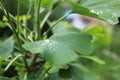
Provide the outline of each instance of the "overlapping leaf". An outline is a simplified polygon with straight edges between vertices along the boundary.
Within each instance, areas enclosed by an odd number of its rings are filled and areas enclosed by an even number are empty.
[[[88,55],[90,54],[92,50],[91,41],[92,40],[91,36],[83,34],[74,30],[73,32],[70,30],[67,31],[66,29],[66,32],[65,32],[58,34],[53,35],[53,36],[46,40],[36,42],[32,42],[26,43],[23,45],[24,48],[32,53],[41,53],[42,56],[49,62],[53,65],[63,65],[75,60],[79,57],[78,56],[75,52],[79,53],[83,55]]]
[[[118,23],[118,19],[116,18],[120,17],[120,13],[119,15],[120,11],[120,1],[118,0],[111,0],[113,1],[107,0],[93,0],[95,1],[91,0],[81,0],[81,2],[78,6],[77,3],[75,6],[74,4],[73,11],[74,12],[78,13],[92,17],[99,18],[100,18],[112,24],[114,24]]]

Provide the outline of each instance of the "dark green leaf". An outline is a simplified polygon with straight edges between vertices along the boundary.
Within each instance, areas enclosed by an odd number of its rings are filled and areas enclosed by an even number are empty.
[[[69,67],[68,69],[60,69],[59,72],[59,76],[62,78],[67,79],[71,78],[71,75]]]
[[[74,63],[70,64],[71,69],[70,67],[71,73],[76,79],[77,80],[82,80],[85,74],[86,73],[90,72],[84,67],[80,64],[78,63]]]
[[[9,78],[0,76],[0,80],[11,80]]]

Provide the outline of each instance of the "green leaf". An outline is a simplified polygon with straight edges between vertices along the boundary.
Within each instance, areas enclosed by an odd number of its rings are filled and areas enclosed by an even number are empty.
[[[70,65],[71,69],[70,67],[71,73],[76,79],[77,80],[82,80],[86,72],[87,74],[89,72],[88,69],[85,68],[85,67],[78,63],[71,63]]]
[[[83,29],[83,32],[87,34],[90,34],[94,36],[104,36],[103,32],[103,28],[101,26],[97,25],[97,26],[90,27],[92,26],[90,26]]]
[[[105,64],[105,62],[97,57],[98,56],[79,56],[85,58],[92,60],[101,65],[104,64]]]
[[[76,60],[78,58],[78,54],[77,56],[76,52],[81,54],[84,55],[89,55],[91,53],[92,49],[92,42],[91,44],[92,37],[89,35],[83,34],[78,30],[74,28],[75,29],[69,28],[71,29],[67,28],[66,27],[66,31],[59,34],[56,34],[51,37],[48,39],[40,41],[34,42],[28,42],[23,45],[24,48],[32,53],[40,53],[40,56],[44,57],[45,59],[46,60],[51,63],[51,66],[55,68],[51,68],[50,73],[55,72],[64,65]]]
[[[84,76],[84,80],[102,80],[99,78],[101,77],[94,73],[89,73]]]
[[[60,22],[52,29],[54,34],[54,35],[59,34],[63,33],[62,34],[64,33],[77,32],[80,34],[82,32],[80,30],[75,28],[71,25],[69,25],[66,21],[62,21]]]
[[[45,40],[42,45],[44,45],[45,49],[44,52],[44,56],[47,61],[51,62],[52,65],[63,65],[75,60],[76,58],[77,60],[77,56],[78,57],[76,53],[70,49],[65,45],[61,44],[56,41],[52,40]]]
[[[58,43],[63,44],[67,46],[73,50],[81,54],[85,55],[89,55],[92,51],[92,46],[91,42],[92,38],[90,35],[81,34],[77,32],[68,32],[70,33],[65,33],[61,34],[63,33],[56,35],[54,35],[49,39],[57,41]]]
[[[12,52],[13,51],[14,43],[13,37],[11,37],[6,40],[2,42],[0,42],[0,56],[4,56],[3,55],[5,56]]]
[[[118,19],[116,18],[120,17],[120,13],[119,15],[120,11],[119,8],[120,10],[120,1],[118,0],[111,0],[113,1],[107,0],[93,0],[95,1],[91,0],[83,0],[85,1],[81,0],[83,1],[79,4],[82,6],[89,9],[90,11],[91,12],[96,14],[101,18],[112,24],[114,24],[118,23]]]
[[[6,27],[6,24],[4,22],[0,21],[0,27],[2,28]]]
[[[42,41],[38,41],[36,42],[26,42],[23,46],[24,48],[34,54],[39,53],[41,53],[42,55],[43,51],[43,47],[40,45],[44,42]]]
[[[42,0],[41,3],[42,1],[41,5],[42,7],[48,9],[46,10],[50,10],[53,5],[53,4],[57,3],[56,4],[60,1],[62,0]]]
[[[61,78],[67,79],[71,78],[71,75],[69,67],[68,69],[60,69],[58,73]]]
[[[0,76],[0,80],[10,80],[10,79],[6,77]]]
[[[119,11],[120,7],[120,1],[118,0],[108,1],[110,0],[93,0],[95,1],[91,0],[81,0],[80,4],[79,5],[76,3],[71,3],[73,4],[73,8],[72,12],[74,13],[78,13],[84,15],[96,18],[104,20],[112,24],[117,24],[118,22],[118,17],[120,17],[120,9]]]
[[[91,11],[87,8],[82,6],[75,3],[72,3],[73,7],[72,9],[72,13],[76,13],[80,14],[91,17],[101,19],[97,14],[90,12]]]
[[[38,42],[40,41],[32,43],[27,43],[22,46],[27,50],[32,51],[30,52],[35,52],[36,53],[35,49],[36,50],[38,50],[37,53],[39,52],[43,53],[42,56],[44,56],[45,59],[53,65],[63,65],[70,62],[74,60],[78,57],[77,54],[66,46],[59,43],[53,40],[43,40],[45,41],[40,42],[42,41]],[[36,46],[36,44],[38,45],[40,46]]]

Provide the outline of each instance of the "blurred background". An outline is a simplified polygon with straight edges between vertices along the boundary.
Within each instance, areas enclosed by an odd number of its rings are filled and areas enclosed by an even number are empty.
[[[73,26],[79,29],[83,30],[85,27],[90,26],[88,27],[98,26],[98,25],[102,27],[104,36],[98,36],[98,37],[94,43],[95,43],[97,47],[95,47],[94,52],[91,54],[94,55],[95,55],[99,57],[107,63],[103,65],[99,65],[91,61],[87,60],[83,60],[83,64],[94,73],[97,73],[94,75],[90,75],[91,77],[96,76],[96,78],[100,78],[100,80],[120,80],[120,17],[119,19],[119,23],[115,25],[112,25],[108,23],[107,22],[92,18],[82,15],[74,13],[75,14],[69,14],[71,15],[67,16],[65,20],[61,22],[61,25],[56,29],[55,30],[60,30],[62,27],[67,26]],[[71,5],[65,2],[64,2],[60,4],[56,4],[51,15],[50,16],[48,21],[52,23],[56,20],[58,19],[69,12],[71,9]],[[22,16],[27,14],[30,6],[31,8],[30,13],[29,13],[31,17],[27,21],[27,27],[29,27],[32,31],[33,27],[33,23],[32,21],[34,14],[33,16],[34,11],[34,7],[31,7],[33,4],[32,5],[32,0],[20,0],[20,15]],[[4,21],[4,15],[0,9],[0,41],[2,41],[7,38],[13,34],[9,27],[7,27]],[[9,11],[12,15],[16,16],[17,8],[17,0],[7,0],[8,4]],[[44,7],[43,10],[41,13],[42,15],[41,20],[46,15],[49,10],[44,10]],[[46,30],[49,26],[50,27],[48,23],[46,23],[44,29],[42,30]],[[92,79],[87,79],[86,77],[86,80],[94,80]],[[54,30],[52,31],[54,34]]]

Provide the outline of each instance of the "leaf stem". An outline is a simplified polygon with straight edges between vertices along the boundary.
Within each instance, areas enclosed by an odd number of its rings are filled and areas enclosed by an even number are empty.
[[[17,55],[12,61],[11,59],[11,61],[6,67],[4,70],[5,71],[8,69],[15,60],[22,56],[22,54]]]
[[[44,80],[46,75],[44,75],[48,73],[45,73],[49,70],[44,68],[43,69],[41,72],[39,77],[38,78],[38,79],[43,80]]]
[[[42,21],[40,25],[41,29],[43,27],[46,21],[49,17],[52,12],[53,11],[49,11],[46,15]]]
[[[57,24],[62,20],[67,17],[70,13],[67,14],[63,16],[54,23],[48,30],[44,33],[43,38],[44,39],[52,28],[54,28],[56,25]]]
[[[12,21],[10,15],[8,11],[8,9],[5,9],[3,6],[1,2],[0,6],[1,4],[3,11],[7,18],[9,23],[10,23],[10,25],[15,36],[17,40],[18,47],[20,48],[20,51],[22,55],[25,55],[24,49],[22,48],[21,41],[20,42],[19,34],[16,30],[15,26]],[[25,58],[25,56],[23,56],[23,58],[27,71],[29,71],[29,68],[27,62]],[[5,4],[6,8],[7,8],[7,2],[5,0],[5,3],[6,5]],[[18,22],[17,23],[18,25]]]
[[[41,37],[41,33],[40,24],[40,8],[41,0],[35,0],[35,22],[34,26],[35,24],[34,28],[37,33],[37,39],[38,41]]]

